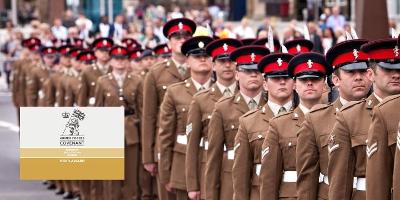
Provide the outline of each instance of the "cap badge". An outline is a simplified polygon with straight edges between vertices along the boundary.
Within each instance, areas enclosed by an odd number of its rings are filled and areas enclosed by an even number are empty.
[[[181,31],[183,28],[183,26],[182,22],[179,22],[178,27]]]
[[[228,50],[228,46],[225,42],[223,45],[224,46],[222,46],[224,51],[226,52]]]
[[[70,52],[70,48],[66,48],[67,53],[69,50]]]
[[[91,59],[91,54],[88,54],[87,57],[89,59]]]
[[[253,53],[251,53],[250,58],[251,58],[251,62],[254,62],[256,57],[257,56]]]
[[[48,53],[52,53],[52,49],[48,49]]]
[[[204,48],[204,44],[201,40],[198,44],[199,49],[200,48]]]
[[[168,47],[164,47],[164,52],[167,53],[168,51]]]
[[[313,66],[313,62],[309,59],[307,62],[308,67],[310,70]]]
[[[141,54],[141,52],[139,51],[137,52],[136,53],[136,54],[138,58]]]
[[[107,45],[107,40],[103,40],[102,44],[103,42],[103,45]]]
[[[357,60],[359,56],[359,51],[358,53],[357,49],[354,49],[353,51],[353,55],[355,59],[356,60]]]
[[[277,58],[279,59],[277,60],[278,66],[282,66],[282,62],[283,62],[281,58]]]
[[[398,57],[399,55],[399,50],[398,46],[394,46],[396,47],[393,49],[395,57]]]
[[[301,47],[298,43],[296,47],[297,52],[301,52]]]
[[[117,51],[119,53],[121,53],[121,48],[118,48]]]

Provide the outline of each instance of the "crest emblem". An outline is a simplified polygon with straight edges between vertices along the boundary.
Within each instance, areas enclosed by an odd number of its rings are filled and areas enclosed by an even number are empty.
[[[141,53],[142,52],[137,51],[139,52],[136,52],[137,57],[140,57]]]
[[[353,55],[355,59],[356,60],[357,60],[359,56],[359,51],[358,53],[357,49],[354,49],[353,51]]]
[[[107,40],[103,40],[102,44],[103,42],[103,45],[107,45],[107,43],[108,45]]]
[[[301,52],[301,46],[298,44],[296,47],[297,52]]]
[[[253,53],[251,53],[250,58],[251,58],[251,62],[254,62],[256,57],[257,56]]]
[[[169,50],[168,49],[168,47],[164,47],[164,51],[166,54]]]
[[[199,49],[200,48],[204,48],[205,45],[201,40],[198,44]]]
[[[313,62],[309,59],[307,62],[308,67],[310,70],[313,66]]]
[[[224,46],[222,46],[224,51],[226,52],[228,50],[228,46],[225,42],[223,45]]]
[[[396,47],[393,49],[395,57],[399,57],[399,50],[398,46],[394,46]]]
[[[121,48],[118,48],[117,51],[119,53],[121,53]]]
[[[91,54],[88,54],[87,57],[89,59],[91,59]]]
[[[277,60],[278,66],[282,66],[282,62],[283,62],[281,58],[277,58],[279,59]]]
[[[183,25],[182,22],[179,22],[178,26],[179,30],[182,30],[183,29]]]

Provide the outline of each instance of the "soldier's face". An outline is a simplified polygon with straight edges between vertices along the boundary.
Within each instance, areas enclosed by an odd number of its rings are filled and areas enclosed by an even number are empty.
[[[229,80],[227,81],[232,80],[235,78],[236,70],[235,71],[236,66],[234,62],[233,62],[229,59],[224,59],[220,60],[216,60],[214,63],[214,65],[213,69],[215,70],[217,78],[218,81],[218,79]]]
[[[113,69],[122,70],[126,69],[126,63],[127,59],[113,58],[110,60],[110,64]]]
[[[382,98],[392,95],[399,94],[400,92],[400,71],[398,68],[397,70],[391,69],[387,69],[380,67],[377,65],[373,71],[373,69],[369,69],[369,75],[370,79],[374,84],[374,92],[379,96]]]
[[[95,53],[95,55],[97,59],[98,60],[102,62],[108,62],[110,58],[109,53],[108,51],[100,50],[96,50]]]
[[[189,55],[187,61],[188,66],[191,70],[192,71],[198,73],[210,73],[212,69],[212,58],[207,55]]]
[[[150,69],[150,68],[155,62],[155,58],[152,56],[149,56],[142,58],[140,61],[141,68],[146,69]]]
[[[130,62],[130,68],[134,71],[140,71],[141,68],[140,67],[139,63],[137,61],[133,60],[131,61]]]
[[[284,100],[288,99],[292,96],[294,87],[294,81],[292,78],[288,77],[270,77],[265,80],[264,89],[269,92],[268,93],[268,99],[270,99],[275,102],[280,102]]]
[[[339,68],[338,70],[340,70],[338,75],[333,74],[332,78],[334,85],[338,88],[341,97],[349,101],[356,101],[366,97],[370,89],[372,83],[368,78],[367,74],[367,70],[358,70],[346,71]]]
[[[55,62],[56,58],[56,56],[54,55],[45,55],[43,58],[44,64],[47,66],[53,66]]]
[[[179,54],[181,54],[181,47],[184,42],[191,37],[190,34],[185,34],[181,33],[183,34],[175,34],[170,37],[168,43],[169,48],[171,49],[172,53]]]
[[[297,78],[295,82],[295,87],[301,101],[317,101],[321,98],[324,88],[325,84],[324,82],[324,78],[300,78],[302,79]]]
[[[64,66],[69,66],[70,64],[70,58],[65,56],[61,56],[60,59],[60,63]]]
[[[239,83],[240,88],[243,89],[254,91],[259,90],[262,88],[263,80],[262,74],[256,70],[245,70],[239,69],[236,74],[236,79]]]

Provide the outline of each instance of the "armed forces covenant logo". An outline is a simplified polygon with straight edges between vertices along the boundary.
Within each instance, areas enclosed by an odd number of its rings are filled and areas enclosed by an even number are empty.
[[[80,122],[84,120],[85,118],[85,113],[77,109],[74,109],[71,113],[65,112],[62,113],[62,118],[66,119],[66,124],[64,128],[60,137],[60,146],[84,146],[84,142],[85,138],[84,135],[80,134],[79,130],[80,126]]]

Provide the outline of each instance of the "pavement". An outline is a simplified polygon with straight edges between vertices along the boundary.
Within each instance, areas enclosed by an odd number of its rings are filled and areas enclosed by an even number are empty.
[[[4,74],[0,79],[0,152],[0,200],[58,200],[62,198],[54,194],[54,191],[47,190],[40,180],[36,181],[23,181],[19,180],[19,138],[16,113],[16,110],[12,103],[11,94],[7,89],[4,78]]]

